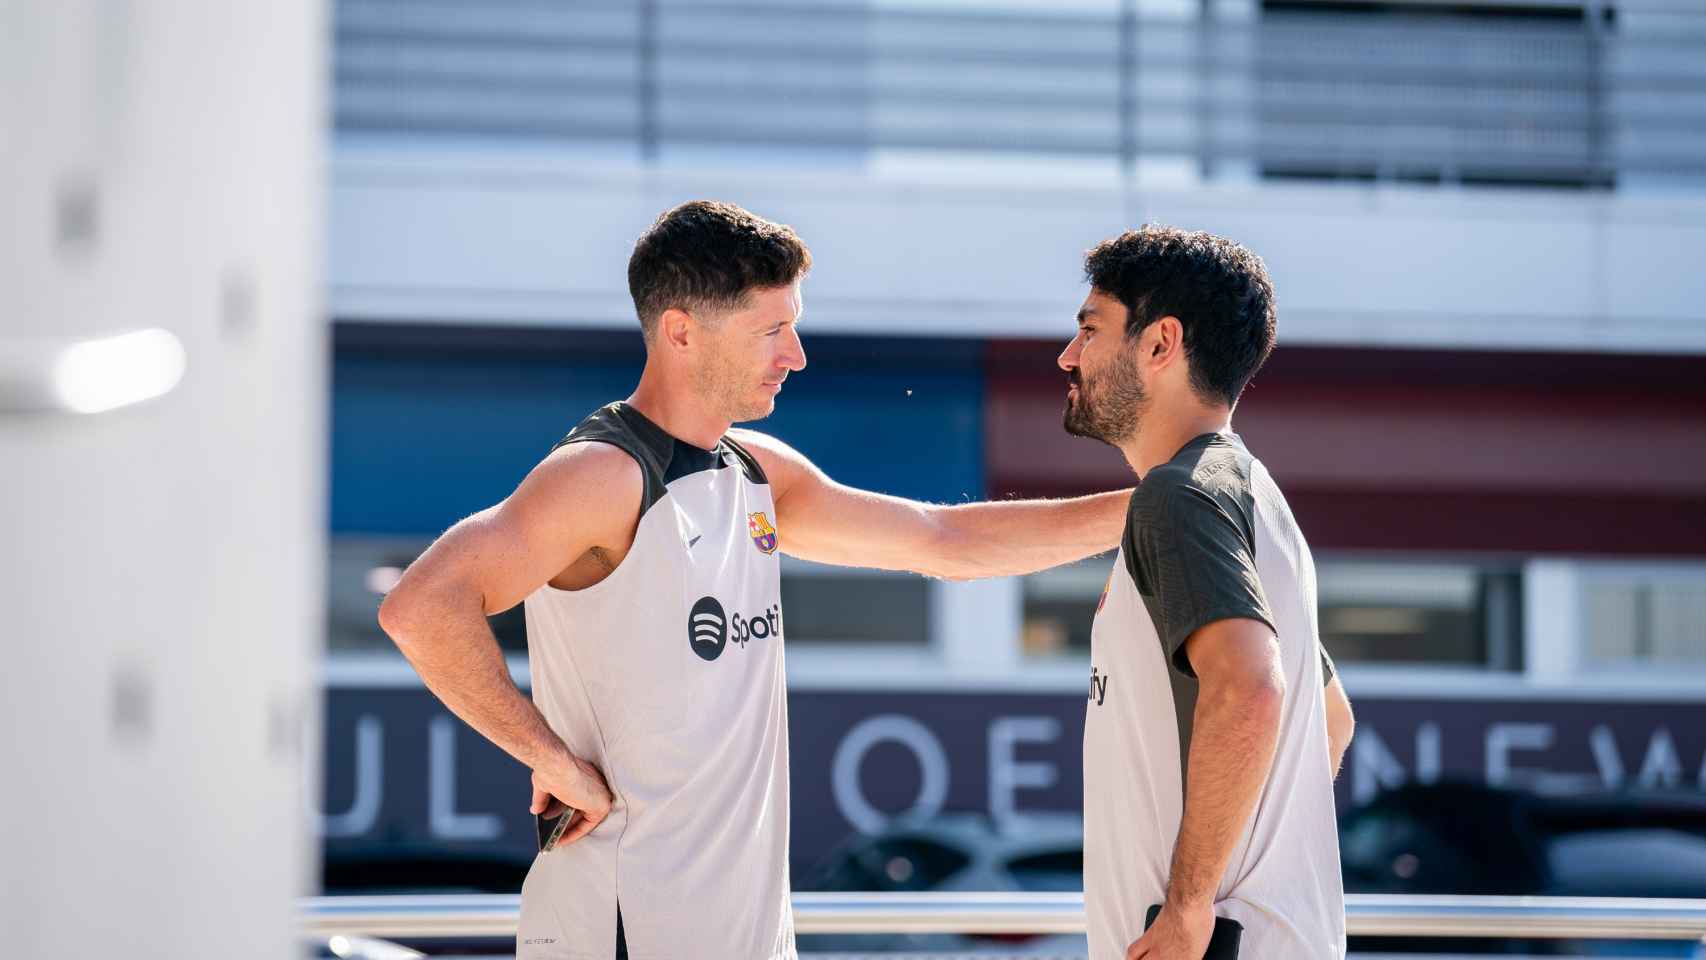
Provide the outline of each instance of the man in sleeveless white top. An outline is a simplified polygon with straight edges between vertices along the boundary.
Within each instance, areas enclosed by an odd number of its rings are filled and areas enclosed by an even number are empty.
[[[635,244],[628,279],[648,352],[645,368],[632,397],[596,411],[573,429],[504,501],[454,525],[411,566],[381,605],[380,622],[434,693],[457,715],[533,771],[534,812],[546,819],[568,816],[566,833],[536,859],[524,886],[516,950],[519,958],[757,960],[795,957],[788,879],[788,751],[778,555],[956,579],[1023,574],[1112,549],[1120,538],[1128,491],[1067,500],[935,506],[841,487],[785,443],[730,425],[768,416],[786,378],[807,362],[796,328],[810,255],[794,232],[731,205],[697,200],[664,213]],[[525,601],[533,700],[515,688],[485,618]]]

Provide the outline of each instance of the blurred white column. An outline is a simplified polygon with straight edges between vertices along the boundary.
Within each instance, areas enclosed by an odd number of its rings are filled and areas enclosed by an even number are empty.
[[[1576,678],[1583,642],[1582,586],[1577,561],[1558,559],[1531,559],[1525,565],[1523,572],[1524,602],[1524,660],[1529,678],[1540,683],[1569,681]]]
[[[314,862],[301,794],[305,759],[318,755],[315,661],[320,629],[326,340],[318,293],[326,22],[320,3],[253,0],[17,0],[0,5],[0,651],[0,953],[8,957],[300,957],[292,932],[292,897],[308,889]]]
[[[973,677],[989,674],[1010,675],[1020,667],[1023,614],[1022,580],[1016,578],[996,578],[967,582],[932,582],[931,607],[932,641],[951,675]]]

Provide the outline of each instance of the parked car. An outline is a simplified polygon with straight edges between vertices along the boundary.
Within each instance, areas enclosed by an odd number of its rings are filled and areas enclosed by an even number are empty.
[[[1477,784],[1405,785],[1342,817],[1340,828],[1341,857],[1347,891],[1377,893],[1706,898],[1706,795],[1679,791],[1618,791],[1554,794],[1493,788]],[[1608,950],[1619,956],[1696,956],[1698,947],[1672,943],[1600,945],[1558,941],[1505,942],[1356,938],[1353,949],[1390,952],[1404,950],[1591,954]]]
[[[513,894],[519,891],[533,860],[506,850],[472,850],[432,844],[391,844],[369,848],[341,848],[323,855],[321,865],[321,891],[326,895],[442,894],[483,893]]]
[[[900,821],[876,836],[856,836],[840,845],[804,876],[795,879],[796,891],[1082,891],[1083,855],[1081,817],[1067,814],[1030,815],[1001,822],[979,814],[945,814],[923,821]],[[799,938],[802,952],[844,951],[973,952],[983,955],[1083,957],[1088,949],[1083,935],[1016,935],[889,934],[883,935],[806,935]]]

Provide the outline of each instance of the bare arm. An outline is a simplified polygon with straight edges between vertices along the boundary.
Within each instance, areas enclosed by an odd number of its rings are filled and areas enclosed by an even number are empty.
[[[1127,949],[1128,958],[1201,956],[1212,932],[1214,899],[1233,852],[1253,814],[1276,752],[1285,685],[1273,632],[1265,623],[1244,619],[1219,620],[1193,632],[1184,647],[1199,682],[1186,775],[1185,803],[1161,916],[1145,935]]]
[[[1131,491],[1126,490],[1068,499],[1008,501],[942,506],[859,490],[836,483],[802,455],[775,438],[740,430],[736,437],[760,459],[772,484],[783,550],[790,555],[823,563],[909,571],[945,579],[971,579],[1029,573],[1106,551],[1119,544]]]
[[[412,564],[379,608],[380,624],[430,688],[457,716],[535,772],[535,787],[582,812],[584,821],[563,839],[566,843],[591,830],[609,809],[609,793],[596,769],[572,754],[529,699],[516,688],[485,617],[509,609],[593,547],[620,540],[638,515],[642,482],[637,465],[622,452],[601,444],[579,444],[560,450],[535,468],[507,500],[457,523]]]
[[[1339,679],[1336,675],[1325,689],[1324,695],[1331,776],[1336,779],[1342,767],[1343,759],[1354,732],[1355,723],[1351,705]]]

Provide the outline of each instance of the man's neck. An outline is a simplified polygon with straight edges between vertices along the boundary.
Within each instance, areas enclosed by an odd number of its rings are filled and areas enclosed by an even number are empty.
[[[730,428],[731,422],[708,413],[700,399],[688,392],[671,386],[664,375],[648,362],[640,381],[627,403],[648,419],[675,438],[704,450],[713,449]]]
[[[1230,431],[1231,409],[1194,404],[1190,408],[1165,415],[1153,410],[1145,417],[1141,429],[1119,447],[1140,481],[1152,469],[1171,460],[1190,441],[1205,434]]]

